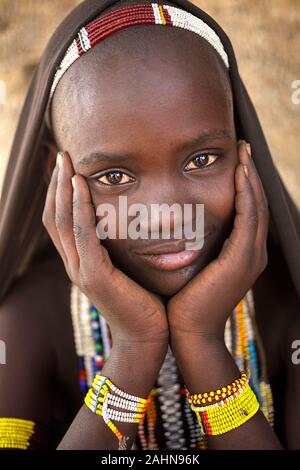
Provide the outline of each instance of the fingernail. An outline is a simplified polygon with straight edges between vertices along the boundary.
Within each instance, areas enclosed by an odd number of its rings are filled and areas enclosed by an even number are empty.
[[[56,166],[57,164],[59,168],[60,167],[62,163],[63,155],[63,153],[62,152],[58,152],[57,155],[56,162]]]
[[[71,178],[73,189],[75,189],[75,175]]]
[[[251,156],[251,145],[248,143],[246,143],[246,146],[248,154]]]
[[[244,172],[247,177],[248,177],[248,169],[246,165],[243,165]]]

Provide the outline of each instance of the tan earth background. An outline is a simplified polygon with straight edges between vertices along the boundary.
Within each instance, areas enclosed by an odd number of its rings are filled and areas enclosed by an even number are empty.
[[[298,79],[300,84],[300,0],[195,0],[194,3],[216,19],[230,37],[234,47],[241,75],[257,110],[276,165],[295,201],[300,207],[300,166],[299,147],[300,125],[300,104],[292,103],[293,83]],[[71,0],[0,0],[0,189],[2,183],[11,144],[19,115],[32,73],[49,38],[60,22],[81,1]]]

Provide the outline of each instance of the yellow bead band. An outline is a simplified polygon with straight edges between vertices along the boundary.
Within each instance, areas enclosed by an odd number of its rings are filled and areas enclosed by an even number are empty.
[[[221,401],[210,405],[198,407],[191,405],[191,409],[196,412],[197,418],[202,430],[203,434],[212,435],[217,435],[225,433],[240,426],[250,419],[259,409],[259,403],[253,391],[248,383],[241,387],[238,391]]]
[[[16,418],[0,418],[0,448],[4,448],[27,449],[30,444],[30,439],[34,433],[35,424],[33,421]]]

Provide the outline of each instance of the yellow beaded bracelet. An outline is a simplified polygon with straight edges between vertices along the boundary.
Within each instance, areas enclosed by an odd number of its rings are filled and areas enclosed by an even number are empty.
[[[30,448],[30,441],[35,431],[36,424],[34,421],[17,418],[9,417],[0,417],[0,448],[9,448],[22,449],[24,450]]]
[[[191,405],[191,409],[196,412],[197,418],[203,433],[211,436],[225,433],[240,426],[250,419],[259,409],[259,403],[253,391],[248,383],[241,387],[238,391],[221,401],[216,403],[204,406],[198,407]]]

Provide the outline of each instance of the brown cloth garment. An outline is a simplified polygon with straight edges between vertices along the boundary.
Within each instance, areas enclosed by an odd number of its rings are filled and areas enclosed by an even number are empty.
[[[48,131],[45,122],[45,112],[52,81],[57,68],[66,51],[80,28],[117,2],[112,0],[86,0],[77,6],[60,24],[50,39],[32,78],[17,126],[4,181],[0,206],[0,304],[17,278],[24,272],[29,263],[43,255],[52,243],[42,223],[42,215],[47,190],[47,186],[42,176],[42,168],[41,164],[44,154],[43,140]],[[235,56],[230,40],[222,29],[209,15],[187,0],[173,0],[173,4],[191,13],[206,22],[219,35],[229,59],[230,67],[229,71],[234,100],[237,135],[239,139],[244,139],[251,143],[253,157],[269,203],[270,215],[270,226],[269,235],[279,254],[283,257],[289,272],[292,285],[300,298],[300,222],[299,211],[287,191],[275,167],[267,144],[254,108],[239,74]]]

